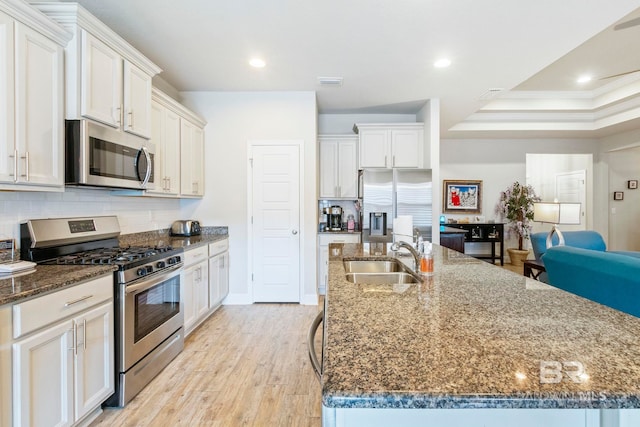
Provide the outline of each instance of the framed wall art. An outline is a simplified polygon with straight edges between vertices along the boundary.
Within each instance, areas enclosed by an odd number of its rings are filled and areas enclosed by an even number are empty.
[[[620,191],[616,191],[612,194],[614,194],[613,199],[617,201],[620,201],[624,199],[624,192]]]
[[[443,213],[457,213],[461,214],[474,213],[481,214],[482,194],[482,180],[443,180]]]
[[[628,180],[627,183],[627,188],[630,189],[637,189],[638,187],[638,180]]]

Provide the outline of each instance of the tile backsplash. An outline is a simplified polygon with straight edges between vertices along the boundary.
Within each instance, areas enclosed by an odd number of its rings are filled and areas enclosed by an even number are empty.
[[[170,228],[171,223],[180,217],[180,199],[144,197],[131,197],[115,195],[109,190],[66,188],[64,193],[26,192],[0,192],[0,239],[14,238],[19,242],[19,224],[29,219],[113,215],[118,217],[122,234]]]

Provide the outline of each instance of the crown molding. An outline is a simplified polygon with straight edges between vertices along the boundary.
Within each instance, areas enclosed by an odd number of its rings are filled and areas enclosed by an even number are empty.
[[[16,20],[36,30],[48,38],[62,46],[66,46],[72,37],[72,33],[37,9],[21,0],[4,0],[0,2],[0,10]]]
[[[78,27],[87,31],[102,41],[124,58],[131,63],[135,65],[149,75],[153,76],[160,73],[163,70],[97,18],[77,3],[33,2],[30,4],[64,27],[75,33]]]

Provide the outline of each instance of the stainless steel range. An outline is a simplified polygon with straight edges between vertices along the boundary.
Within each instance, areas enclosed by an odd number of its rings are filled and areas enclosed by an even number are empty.
[[[143,247],[119,247],[117,237],[121,231],[116,216],[102,216],[104,217],[48,219],[30,220],[21,225],[21,258],[42,264],[77,265],[111,264],[118,267],[114,274],[116,366],[116,392],[104,405],[123,407],[141,390],[182,350],[184,345],[183,322],[184,314],[180,296],[180,280],[183,267],[183,249],[167,246]]]

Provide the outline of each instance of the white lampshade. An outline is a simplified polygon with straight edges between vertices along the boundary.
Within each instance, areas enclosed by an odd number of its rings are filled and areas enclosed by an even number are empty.
[[[567,203],[545,202],[540,202],[538,203],[534,203],[534,221],[539,222],[555,224],[580,224],[581,208],[581,203]]]
[[[560,222],[560,204],[551,202],[538,202],[533,205],[534,210],[534,214],[533,221],[539,222],[557,224]]]
[[[560,203],[560,224],[580,224],[581,220],[581,203]]]

